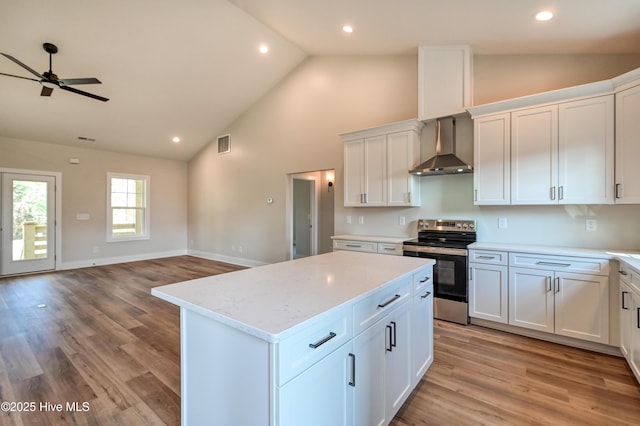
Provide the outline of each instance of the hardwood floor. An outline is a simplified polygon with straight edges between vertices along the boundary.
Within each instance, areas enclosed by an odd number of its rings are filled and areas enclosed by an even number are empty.
[[[179,308],[150,295],[151,287],[241,269],[236,266],[185,256],[171,258],[0,279],[0,402],[35,403],[34,411],[21,413],[0,411],[0,425],[180,425]],[[396,426],[415,425],[640,425],[640,388],[622,358],[603,355],[473,326],[463,326],[435,321],[435,362],[392,423]],[[56,411],[56,404],[62,404],[62,411]]]

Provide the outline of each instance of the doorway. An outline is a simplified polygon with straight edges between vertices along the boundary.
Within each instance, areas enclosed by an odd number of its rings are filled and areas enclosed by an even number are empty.
[[[289,259],[295,259],[328,252],[332,250],[332,243],[331,239],[334,229],[334,215],[333,182],[335,174],[333,169],[289,174],[287,186],[287,237],[289,248]]]
[[[60,178],[55,175],[31,173],[20,171],[0,172],[0,276],[54,270],[56,266],[56,253],[58,245],[58,233],[56,227],[58,197],[56,193],[56,181]]]

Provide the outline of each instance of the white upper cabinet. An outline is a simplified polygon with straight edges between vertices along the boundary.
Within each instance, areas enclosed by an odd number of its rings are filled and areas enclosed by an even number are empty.
[[[615,119],[616,123],[615,150],[616,159],[615,184],[615,202],[621,204],[640,204],[640,168],[637,163],[640,158],[640,79],[638,85],[616,93],[616,106]]]
[[[558,157],[558,184],[559,192],[558,200],[560,204],[613,204],[614,154],[614,95],[607,95],[570,102],[560,103],[558,107],[559,120]]]
[[[474,120],[474,205],[504,205],[511,203],[510,188],[511,124],[511,113],[504,113],[484,117]]]
[[[558,114],[556,105],[552,105],[512,112],[511,135],[511,171],[512,175],[511,196],[512,204],[558,204],[557,183],[558,146]]]
[[[452,46],[419,46],[418,62],[419,120],[426,120],[463,113],[467,107],[472,106],[472,70],[473,56],[470,47],[466,45],[456,45]]]
[[[423,124],[415,119],[370,129],[342,134],[344,145],[344,207],[416,206],[420,206],[419,180],[417,176],[409,174],[409,170],[420,162],[420,131]]]

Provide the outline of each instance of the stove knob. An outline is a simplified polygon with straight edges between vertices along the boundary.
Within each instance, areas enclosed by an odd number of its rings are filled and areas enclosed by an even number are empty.
[[[456,225],[458,229],[462,228],[462,225],[459,223],[456,224]]]
[[[467,223],[466,225],[465,223],[463,226],[464,229],[467,229],[468,227]]]
[[[474,229],[475,225],[474,227],[474,224],[469,224],[469,228],[472,229]]]

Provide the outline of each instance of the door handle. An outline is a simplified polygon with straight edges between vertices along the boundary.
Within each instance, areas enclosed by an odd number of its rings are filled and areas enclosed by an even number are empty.
[[[392,348],[397,346],[397,326],[396,322],[392,321],[390,324],[393,326],[392,329],[392,337],[391,346]]]
[[[628,294],[628,292],[624,291],[622,291],[622,296],[621,305],[622,309],[628,310],[628,307],[625,306],[625,294]]]
[[[556,283],[556,293],[559,293],[560,291],[560,277],[556,277],[555,279]]]
[[[349,357],[351,360],[351,379],[348,383],[349,386],[355,387],[356,385],[356,374],[355,370],[356,366],[356,359],[355,354],[351,353],[349,353]]]
[[[388,338],[385,345],[386,349],[386,351],[391,352],[392,352],[393,348],[391,335],[392,333],[392,329],[391,325],[387,325],[386,328],[386,329],[388,332],[388,334],[386,335]]]

